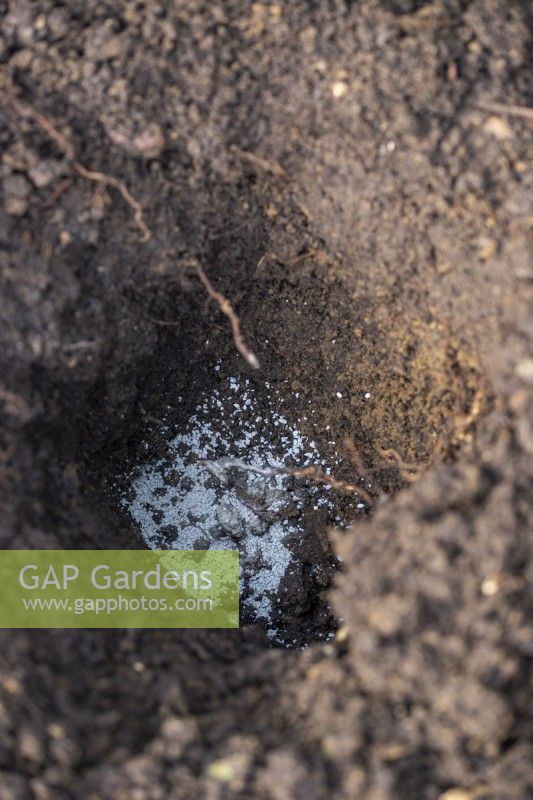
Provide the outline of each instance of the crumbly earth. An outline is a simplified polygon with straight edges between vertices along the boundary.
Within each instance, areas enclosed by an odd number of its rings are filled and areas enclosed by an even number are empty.
[[[531,687],[533,579],[532,510],[533,413],[531,203],[533,197],[531,107],[532,12],[530,2],[489,0],[319,0],[313,3],[73,1],[0,2],[1,349],[1,547],[139,547],[143,544],[114,501],[113,488],[127,466],[158,461],[167,446],[161,419],[180,425],[216,385],[213,364],[220,358],[225,375],[271,382],[296,415],[298,393],[316,409],[313,425],[336,440],[342,459],[339,480],[362,476],[376,494],[373,515],[329,538],[344,565],[328,595],[341,625],[334,641],[295,651],[273,649],[260,629],[248,626],[238,631],[3,631],[0,652],[0,795],[11,800],[180,800],[208,798],[408,800],[523,800],[533,793]],[[197,263],[231,300],[262,369],[256,375],[235,350],[226,320],[197,279]],[[75,154],[47,132],[35,111],[45,115],[70,142]],[[130,200],[140,203],[152,238],[143,242]],[[122,180],[132,196],[89,174],[84,168]]]

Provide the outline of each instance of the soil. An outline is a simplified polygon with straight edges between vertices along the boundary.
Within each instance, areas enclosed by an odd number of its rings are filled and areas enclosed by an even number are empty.
[[[326,595],[340,625],[334,640],[294,650],[273,648],[261,627],[246,625],[237,631],[2,631],[0,654],[0,795],[7,800],[132,800],[210,798],[408,800],[524,800],[533,793],[531,692],[533,549],[531,538],[533,457],[532,264],[532,17],[530,3],[470,0],[259,3],[237,2],[0,2],[2,335],[0,401],[3,420],[0,470],[2,548],[141,548],[138,530],[121,512],[115,487],[126,467],[154,461],[167,445],[158,419],[182,425],[220,376],[270,382],[296,414],[298,394],[315,409],[314,424],[340,448],[339,479],[370,487],[376,500],[347,531],[329,531],[329,543],[344,565]],[[229,325],[198,279],[198,263],[239,314],[245,340],[262,364],[257,373],[235,349]],[[324,538],[324,520],[312,534]]]

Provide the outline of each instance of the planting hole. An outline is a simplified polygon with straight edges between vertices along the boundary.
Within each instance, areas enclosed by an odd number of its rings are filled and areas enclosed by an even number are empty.
[[[326,536],[328,526],[345,527],[351,518],[365,511],[365,504],[354,494],[345,497],[329,485],[282,473],[293,468],[317,467],[325,476],[334,475],[341,461],[333,438],[318,446],[317,437],[301,432],[301,423],[312,433],[314,409],[302,398],[299,417],[288,411],[282,395],[267,382],[229,376],[221,378],[220,386],[202,394],[192,414],[177,432],[171,424],[163,426],[167,442],[166,451],[160,458],[133,470],[123,502],[148,547],[159,549],[238,549],[240,554],[241,621],[261,624],[273,643],[297,647],[312,639],[325,639],[333,635],[335,623],[321,595],[337,565]]]

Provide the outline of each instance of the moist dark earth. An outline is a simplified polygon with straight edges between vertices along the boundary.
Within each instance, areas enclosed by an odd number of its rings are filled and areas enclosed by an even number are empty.
[[[248,625],[237,631],[1,631],[0,794],[3,800],[170,800],[242,798],[265,800],[524,800],[533,794],[532,696],[533,516],[532,201],[532,20],[531,3],[488,0],[254,3],[242,2],[18,2],[0,2],[1,274],[1,547],[6,548],[122,548],[143,546],[132,524],[120,514],[112,488],[126,466],[152,458],[162,446],[156,422],[164,412],[184,421],[200,394],[216,386],[213,365],[220,358],[224,373],[270,382],[290,399],[299,394],[312,401],[318,425],[331,430],[345,457],[339,478],[372,485],[376,502],[345,532],[330,531],[327,543],[344,565],[325,596],[340,626],[333,641],[293,650],[272,648],[261,628]],[[197,278],[197,264],[232,302],[262,369],[256,373],[235,350],[228,323]],[[185,398],[180,410],[166,407],[176,391]]]

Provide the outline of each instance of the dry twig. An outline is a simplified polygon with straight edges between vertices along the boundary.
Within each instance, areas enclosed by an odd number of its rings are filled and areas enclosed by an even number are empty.
[[[234,342],[237,349],[248,363],[255,369],[261,368],[259,362],[253,351],[246,344],[242,334],[240,321],[233,308],[229,300],[222,294],[216,290],[200,264],[196,264],[197,275],[208,294],[217,304],[220,310],[230,321]]]
[[[124,200],[133,210],[135,223],[142,233],[141,241],[148,241],[151,237],[151,233],[143,218],[142,205],[131,194],[124,183],[119,179],[101,172],[88,169],[77,160],[75,149],[67,137],[54,126],[46,116],[29,105],[22,102],[15,98],[10,98],[13,106],[19,115],[33,119],[56,144],[70,162],[73,170],[86,179],[115,188],[121,195]]]

